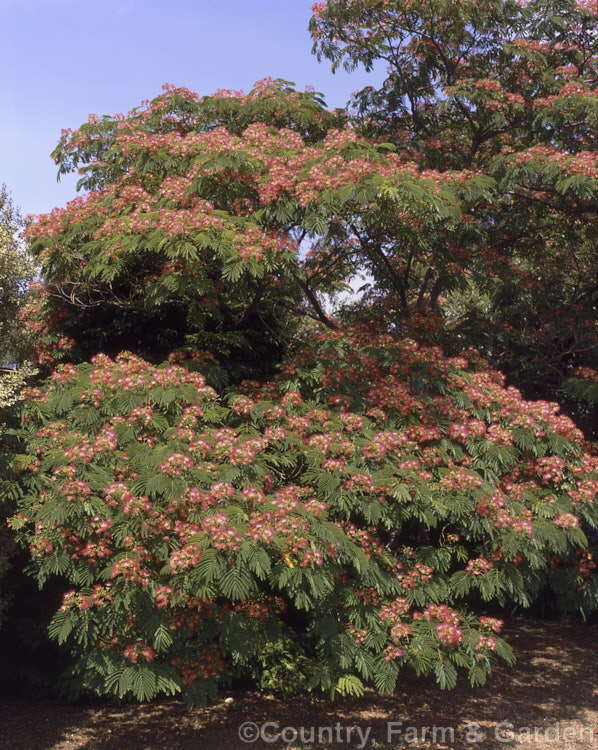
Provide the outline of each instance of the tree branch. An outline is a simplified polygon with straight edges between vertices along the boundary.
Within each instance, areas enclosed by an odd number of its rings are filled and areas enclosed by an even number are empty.
[[[305,281],[298,277],[297,276],[297,281],[313,308],[317,316],[317,319],[329,328],[333,330],[337,329],[337,324],[326,315],[313,291],[309,287]]]

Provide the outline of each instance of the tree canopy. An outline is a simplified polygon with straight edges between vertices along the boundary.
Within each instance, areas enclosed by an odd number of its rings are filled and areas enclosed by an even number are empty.
[[[11,492],[18,506],[11,525],[28,550],[40,585],[57,576],[66,588],[49,632],[73,653],[73,674],[83,690],[142,699],[180,692],[192,703],[212,695],[220,683],[248,676],[265,689],[321,690],[359,694],[367,683],[391,692],[404,666],[435,675],[442,688],[454,686],[459,669],[480,685],[499,658],[513,658],[495,615],[504,607],[546,606],[586,616],[597,609],[598,471],[593,403],[598,400],[596,249],[596,6],[588,3],[333,0],[315,5],[311,28],[316,53],[339,65],[388,63],[388,77],[380,89],[359,92],[348,110],[330,112],[315,91],[296,92],[286,80],[263,80],[248,94],[224,90],[210,97],[170,86],[126,115],[96,117],[62,136],[54,154],[60,173],[80,170],[82,196],[30,223],[27,236],[42,273],[22,317],[46,377],[24,400]],[[324,295],[341,293],[359,272],[370,275],[366,294],[331,311]]]

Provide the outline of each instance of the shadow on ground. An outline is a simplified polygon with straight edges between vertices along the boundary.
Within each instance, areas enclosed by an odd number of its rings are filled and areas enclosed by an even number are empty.
[[[56,701],[27,702],[20,700],[0,702],[0,749],[5,750],[208,750],[340,748],[390,747],[478,749],[590,750],[598,746],[598,626],[521,619],[508,624],[504,634],[515,650],[519,662],[514,669],[500,667],[489,685],[478,689],[461,682],[453,692],[441,692],[433,681],[407,676],[394,696],[379,696],[369,691],[363,698],[340,700],[334,703],[310,697],[283,700],[252,693],[228,693],[216,704],[187,713],[179,702],[171,700],[144,705],[115,706],[103,703],[69,705]],[[239,738],[239,727],[245,722],[252,722],[260,727],[269,722],[262,739],[246,743]],[[255,728],[246,729],[248,740]]]

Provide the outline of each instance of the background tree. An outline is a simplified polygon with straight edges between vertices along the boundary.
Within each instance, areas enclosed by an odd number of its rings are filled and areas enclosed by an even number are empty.
[[[28,292],[28,286],[34,275],[34,268],[24,244],[23,231],[24,222],[10,197],[9,191],[5,185],[0,185],[0,362],[3,366],[15,364],[25,356],[27,352],[19,351],[17,330],[19,326],[17,321],[18,313],[23,304]],[[7,381],[6,388],[11,389]]]
[[[353,107],[355,127],[370,138],[392,141],[405,160],[412,160],[422,169],[467,169],[487,179],[491,198],[472,204],[460,221],[426,234],[420,264],[403,236],[384,247],[388,259],[386,275],[375,274],[376,289],[403,318],[413,306],[439,310],[446,318],[444,343],[455,351],[471,343],[476,346],[531,397],[558,398],[592,436],[598,417],[585,401],[565,399],[562,382],[574,374],[590,383],[569,389],[574,396],[597,395],[592,383],[598,362],[596,189],[598,92],[597,13],[595,3],[573,0],[518,2],[431,0],[416,4],[399,0],[331,0],[315,4],[311,27],[315,53],[347,68],[386,64],[388,76],[379,89],[368,87],[354,96]],[[375,226],[364,233],[367,242],[380,243]]]
[[[24,301],[27,291],[27,287],[33,276],[33,265],[24,247],[21,232],[23,223],[18,211],[11,200],[7,187],[3,184],[0,188],[0,484],[5,482],[9,452],[6,431],[6,410],[18,400],[28,373],[22,370],[8,369],[6,365],[15,365],[23,354],[17,345],[17,314]],[[0,504],[0,584],[4,578],[10,566],[10,560],[15,551],[13,536],[6,527],[6,515],[13,511]],[[10,592],[0,589],[0,623],[4,618],[5,612],[11,600]]]

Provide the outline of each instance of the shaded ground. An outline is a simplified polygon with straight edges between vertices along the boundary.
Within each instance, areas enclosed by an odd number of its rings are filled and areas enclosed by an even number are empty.
[[[394,696],[381,696],[369,692],[361,699],[344,699],[331,704],[325,700],[307,697],[282,700],[254,693],[228,693],[216,704],[188,713],[173,699],[140,706],[117,706],[106,704],[70,705],[56,701],[0,703],[0,749],[5,750],[216,750],[339,748],[437,748],[493,750],[504,748],[511,750],[598,750],[598,627],[564,623],[550,623],[521,620],[510,623],[504,633],[517,652],[517,668],[499,668],[489,686],[473,689],[463,682],[451,693],[441,693],[432,681],[408,677]],[[262,730],[262,740],[242,741],[239,731],[249,740]]]

